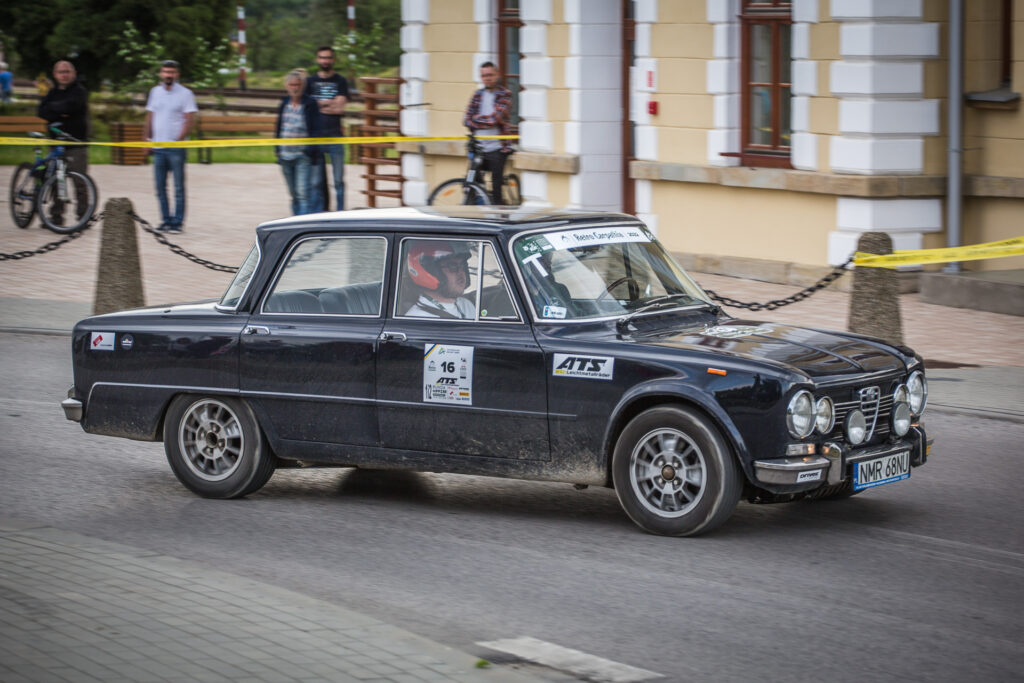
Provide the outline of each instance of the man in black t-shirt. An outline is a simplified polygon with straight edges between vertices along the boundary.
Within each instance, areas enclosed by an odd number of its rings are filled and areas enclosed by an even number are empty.
[[[334,71],[335,51],[331,46],[321,46],[315,51],[319,70],[307,78],[305,93],[316,99],[320,114],[318,137],[342,137],[341,116],[345,109],[349,95],[348,83],[344,77]],[[345,145],[325,145],[320,147],[329,156],[333,175],[337,210],[344,210],[344,167]],[[329,208],[328,191],[326,180],[326,164],[322,173],[314,173],[311,185],[311,207],[315,210],[325,210]]]

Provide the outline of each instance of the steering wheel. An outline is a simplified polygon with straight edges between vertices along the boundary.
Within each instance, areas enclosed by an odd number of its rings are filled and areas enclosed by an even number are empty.
[[[599,295],[595,301],[596,304],[608,297],[614,289],[623,284],[631,283],[635,286],[637,291],[641,291],[640,283],[635,278],[628,276],[623,276],[608,285],[603,292]]]

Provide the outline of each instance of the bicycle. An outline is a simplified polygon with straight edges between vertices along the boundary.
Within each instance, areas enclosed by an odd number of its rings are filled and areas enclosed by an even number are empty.
[[[22,162],[13,173],[10,191],[10,207],[12,218],[18,227],[27,228],[36,212],[45,227],[59,234],[68,234],[83,228],[93,216],[97,206],[98,195],[95,183],[87,174],[67,170],[65,145],[55,145],[44,158],[41,146],[36,146],[34,162]],[[60,129],[59,123],[49,127],[56,139],[67,142],[82,142]],[[32,131],[29,136],[42,139],[44,135]],[[73,216],[73,222],[64,220]]]
[[[467,172],[464,178],[452,178],[438,185],[430,195],[427,204],[432,205],[487,205],[491,203],[489,182],[482,184],[475,181],[484,160],[481,143],[477,139],[474,132],[470,131],[467,137],[467,153],[468,161]],[[503,174],[502,191],[503,205],[518,206],[521,202],[519,179],[515,173]]]

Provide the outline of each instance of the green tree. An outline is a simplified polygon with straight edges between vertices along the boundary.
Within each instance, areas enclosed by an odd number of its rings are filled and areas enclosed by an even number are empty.
[[[134,71],[117,55],[122,43],[121,31],[126,21],[131,21],[143,37],[155,33],[162,36],[163,58],[180,61],[183,81],[191,81],[205,54],[197,48],[199,38],[212,49],[229,36],[234,28],[234,4],[229,2],[210,2],[206,0],[51,0],[45,3],[34,0],[7,0],[0,4],[0,25],[18,38],[15,49],[24,72],[33,74],[49,70],[56,59],[69,58],[76,64],[80,77],[92,89],[104,80],[121,81],[134,76]],[[157,75],[154,71],[151,83],[156,84]]]

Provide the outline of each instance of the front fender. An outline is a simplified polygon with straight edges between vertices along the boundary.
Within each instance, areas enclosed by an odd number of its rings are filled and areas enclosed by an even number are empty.
[[[614,409],[604,435],[603,447],[610,463],[616,441],[623,428],[635,415],[652,406],[675,402],[688,404],[702,411],[714,421],[734,450],[747,477],[752,478],[752,456],[747,444],[731,417],[721,406],[715,395],[713,386],[697,386],[674,379],[662,378],[636,385],[623,395]]]

